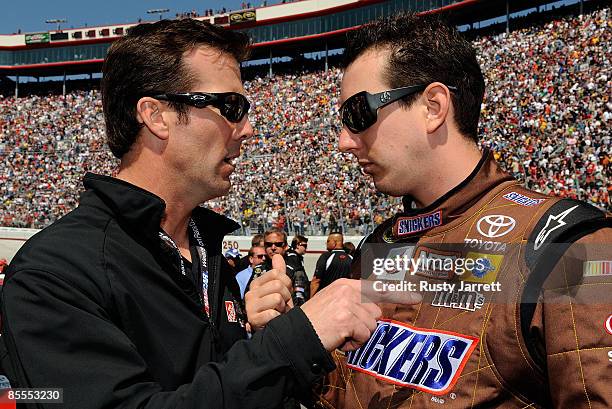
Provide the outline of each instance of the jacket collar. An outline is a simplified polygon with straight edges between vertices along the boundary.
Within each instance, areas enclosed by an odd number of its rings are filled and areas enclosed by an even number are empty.
[[[99,175],[88,172],[83,180],[86,191],[80,200],[86,201],[88,196],[92,194],[97,196],[107,206],[120,222],[131,231],[139,232],[149,238],[157,239],[166,205],[162,199],[154,194],[139,187],[119,179],[107,176]],[[197,206],[192,213],[192,217],[208,242],[209,238],[213,243],[220,240],[224,236],[240,227],[236,222],[209,209]]]
[[[487,192],[501,183],[514,180],[512,176],[504,172],[495,161],[492,154],[489,150],[484,150],[481,158],[476,167],[466,179],[427,207],[418,209],[412,208],[414,201],[412,197],[406,195],[402,199],[404,210],[393,217],[392,235],[396,238],[401,238],[419,235],[436,227],[446,224],[459,217]]]

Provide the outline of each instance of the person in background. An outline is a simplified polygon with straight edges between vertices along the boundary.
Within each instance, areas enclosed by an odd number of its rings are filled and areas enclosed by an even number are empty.
[[[348,255],[344,250],[343,234],[339,232],[331,232],[327,239],[326,246],[328,251],[322,254],[318,259],[311,285],[310,294],[312,298],[316,293],[329,285],[337,279],[349,277],[352,260],[352,256]]]
[[[233,271],[237,271],[236,266],[241,257],[239,250],[232,247],[233,248],[229,248],[224,254],[224,258],[225,257],[229,265],[232,267]]]
[[[247,255],[239,259],[236,263],[236,271],[239,272],[243,271],[246,268],[250,265],[250,259],[248,253]],[[258,246],[262,247],[264,246],[263,239],[263,234],[257,234],[252,237],[251,243],[251,247]]]
[[[260,264],[265,263],[267,255],[264,246],[254,246],[249,249],[248,256],[249,261],[250,265],[236,274],[236,280],[238,283],[240,290],[241,299],[244,299],[245,292],[247,285],[250,281],[253,273],[253,269]]]
[[[354,244],[351,242],[345,242],[343,248],[347,254],[353,257],[356,249]]]
[[[293,297],[294,305],[301,305],[310,298],[310,281],[305,270],[304,263],[304,255],[306,254],[308,243],[308,238],[298,234],[292,240],[290,248],[287,250],[286,255],[287,273],[291,279],[293,284]]]

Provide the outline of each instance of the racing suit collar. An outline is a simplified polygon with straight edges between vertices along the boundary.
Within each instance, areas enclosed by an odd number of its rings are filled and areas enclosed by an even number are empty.
[[[513,177],[503,171],[496,162],[491,151],[485,149],[480,160],[477,165],[468,177],[444,195],[425,208],[413,208],[414,199],[410,196],[405,196],[401,199],[405,210],[394,216],[392,234],[397,238],[414,235],[448,223],[462,215],[464,211],[468,209],[480,198],[494,187],[504,182],[514,180]]]

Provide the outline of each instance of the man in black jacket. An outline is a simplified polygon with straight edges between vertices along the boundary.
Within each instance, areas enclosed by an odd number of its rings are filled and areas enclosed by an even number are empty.
[[[7,272],[2,299],[2,343],[10,354],[2,363],[13,383],[21,387],[63,387],[63,408],[276,408],[286,395],[304,396],[318,377],[334,367],[328,352],[338,347],[355,348],[369,338],[381,310],[372,303],[362,304],[357,281],[345,280],[299,308],[290,308],[290,285],[282,258],[275,256],[272,270],[253,282],[245,301],[249,324],[258,331],[247,342],[245,315],[240,306],[238,284],[220,250],[223,236],[239,227],[236,223],[198,205],[208,200],[227,194],[241,142],[254,133],[247,116],[249,107],[240,78],[239,63],[245,56],[249,39],[243,34],[189,19],[138,25],[110,47],[104,66],[102,92],[109,147],[121,161],[117,178],[88,174],[84,177],[85,190],[78,208],[29,240],[14,258]],[[36,406],[53,408],[53,404],[40,403]]]

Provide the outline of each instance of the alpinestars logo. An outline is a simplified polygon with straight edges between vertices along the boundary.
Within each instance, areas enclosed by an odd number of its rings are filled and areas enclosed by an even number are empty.
[[[565,217],[575,209],[579,206],[577,205],[555,215],[549,215],[546,224],[542,230],[538,234],[534,243],[534,250],[539,250],[548,237],[551,233],[567,224],[564,220]]]

